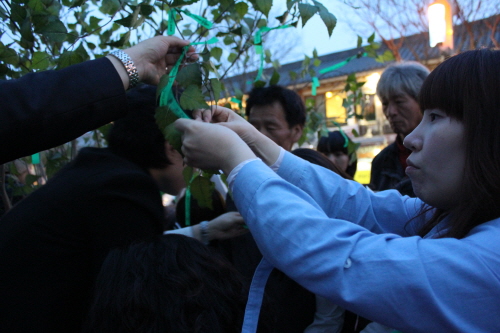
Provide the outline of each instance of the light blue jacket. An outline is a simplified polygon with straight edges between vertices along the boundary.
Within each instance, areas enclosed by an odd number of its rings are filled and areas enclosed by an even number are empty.
[[[500,332],[500,218],[475,227],[464,239],[443,238],[432,239],[445,226],[439,225],[430,233],[431,238],[412,236],[415,232],[406,222],[419,213],[423,202],[418,199],[403,197],[395,191],[371,192],[358,183],[345,180],[330,171],[309,163],[287,152],[277,174],[260,161],[253,161],[242,167],[234,181],[233,188],[234,200],[265,258],[255,275],[247,308],[244,331],[252,331],[258,316],[260,301],[258,293],[273,265],[313,293],[326,297],[333,302],[362,316],[404,332]]]

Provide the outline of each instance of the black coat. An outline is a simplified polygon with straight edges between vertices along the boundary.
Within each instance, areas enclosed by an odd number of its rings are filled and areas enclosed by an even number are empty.
[[[370,188],[375,191],[380,191],[390,189],[396,189],[403,195],[408,195],[412,197],[415,197],[410,179],[406,176],[405,171],[399,160],[399,150],[396,142],[393,143],[384,148],[373,160],[371,170]]]
[[[122,81],[110,61],[106,57],[75,65],[56,71],[47,71],[25,75],[21,78],[16,80],[0,80],[0,164],[63,144],[89,131],[104,125],[118,118],[126,113],[127,101]]]
[[[95,278],[106,255],[111,248],[124,245],[162,233],[164,214],[159,188],[147,172],[131,162],[114,154],[107,149],[83,148],[73,162],[64,168],[45,185],[20,202],[0,220],[0,332],[75,332],[79,330],[88,309]]]

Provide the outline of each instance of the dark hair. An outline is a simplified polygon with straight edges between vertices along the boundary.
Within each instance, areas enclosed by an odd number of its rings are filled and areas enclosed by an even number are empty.
[[[306,120],[306,113],[305,106],[300,96],[292,90],[276,85],[272,85],[268,87],[253,88],[252,89],[246,102],[246,113],[247,117],[250,115],[252,107],[255,105],[260,106],[265,106],[270,105],[276,102],[280,103],[284,110],[287,123],[291,127],[298,124],[304,125]]]
[[[90,311],[85,332],[132,332],[137,333],[148,332],[205,333],[220,332],[236,333],[241,330],[245,301],[245,297],[240,276],[227,260],[197,240],[181,235],[167,234],[146,242],[135,243],[128,247],[112,250],[107,257],[98,276],[93,304]]]
[[[352,177],[344,171],[337,167],[334,163],[321,153],[315,150],[307,148],[298,148],[290,152],[293,154],[309,162],[320,166],[328,169],[338,174],[344,178],[352,180]]]
[[[122,118],[115,121],[113,126],[108,135],[108,145],[111,151],[127,159],[144,168],[164,168],[171,163],[166,155],[165,148],[165,139],[155,120],[154,114],[156,107],[156,87],[148,85],[142,85],[130,90],[127,94],[128,104],[128,114]]]
[[[438,66],[428,77],[423,84],[419,98],[420,108],[424,110],[437,108],[443,111],[448,115],[462,122],[465,128],[466,158],[461,198],[455,210],[450,214],[438,209],[431,220],[421,229],[420,234],[424,235],[446,215],[450,215],[450,229],[446,236],[460,238],[465,237],[470,230],[476,226],[500,216],[500,51],[482,49],[462,53],[448,59]]]
[[[347,146],[346,145],[346,137],[339,131],[332,131],[328,133],[328,136],[323,136],[318,140],[317,150],[322,153],[328,155],[339,151],[349,156],[349,163],[347,169],[344,171],[352,177],[353,177],[357,169],[357,158],[353,158],[353,156],[349,155]]]

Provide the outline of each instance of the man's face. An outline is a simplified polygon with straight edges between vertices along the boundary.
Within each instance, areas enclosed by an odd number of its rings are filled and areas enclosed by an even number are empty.
[[[382,98],[383,111],[388,120],[393,131],[397,134],[401,135],[403,138],[416,128],[422,119],[422,114],[416,100],[406,94],[396,96],[392,96],[388,98]]]
[[[292,148],[293,144],[297,142],[301,136],[303,127],[299,124],[289,127],[288,123],[286,119],[285,112],[282,106],[279,102],[275,102],[272,104],[263,106],[257,105],[253,106],[250,110],[249,117],[249,122],[262,133],[268,137],[289,152]]]

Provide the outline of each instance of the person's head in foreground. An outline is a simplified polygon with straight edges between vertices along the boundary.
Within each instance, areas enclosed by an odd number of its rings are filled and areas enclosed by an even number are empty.
[[[86,327],[86,332],[174,332],[178,333],[205,332],[227,332],[235,333],[241,330],[245,300],[239,275],[225,259],[197,240],[181,235],[170,234],[161,236],[147,242],[136,243],[128,247],[112,250],[107,257],[98,276],[95,291],[95,296]]]
[[[423,84],[419,97],[419,104],[424,113],[422,121],[404,140],[405,146],[412,150],[406,171],[412,182],[415,194],[427,204],[438,209],[433,218],[419,234],[424,234],[445,215],[449,215],[451,227],[447,236],[462,238],[475,226],[500,216],[500,51],[483,50],[468,51],[450,58],[438,66],[428,77]]]

